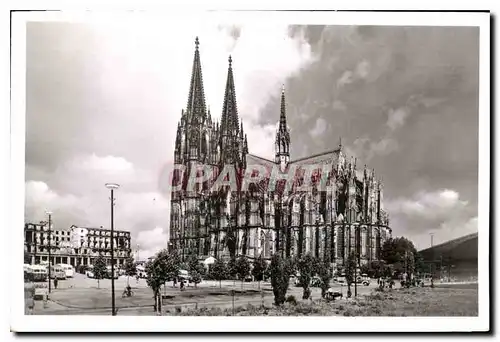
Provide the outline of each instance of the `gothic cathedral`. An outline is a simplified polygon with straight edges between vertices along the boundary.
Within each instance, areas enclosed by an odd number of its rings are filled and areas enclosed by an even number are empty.
[[[383,242],[391,236],[388,215],[383,209],[383,191],[381,181],[375,178],[374,170],[357,170],[355,159],[347,160],[341,143],[334,150],[296,160],[290,160],[291,138],[287,124],[285,91],[282,89],[279,124],[276,135],[274,161],[259,157],[250,153],[244,127],[238,116],[232,61],[230,56],[221,120],[213,120],[205,100],[198,38],[196,38],[194,58],[187,107],[182,112],[176,134],[174,158],[176,166],[172,179],[169,248],[176,251],[184,258],[195,253],[201,260],[210,257],[227,259],[244,254],[251,260],[259,255],[268,260],[275,252],[285,257],[300,256],[308,253],[328,261],[335,266],[342,266],[351,251],[356,251],[360,264],[378,260]],[[234,186],[225,182],[214,190],[213,185],[221,180],[231,180],[231,173],[235,179]],[[245,179],[261,174],[259,180],[247,185]],[[192,185],[193,178],[204,180]],[[305,192],[301,186],[311,183]]]

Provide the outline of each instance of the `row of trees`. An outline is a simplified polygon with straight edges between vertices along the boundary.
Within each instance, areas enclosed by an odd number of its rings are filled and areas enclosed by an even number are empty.
[[[381,260],[372,262],[361,266],[361,273],[364,273],[373,278],[388,277],[392,277],[396,278],[405,273],[406,273],[408,277],[417,276],[426,272],[426,266],[422,257],[417,251],[414,245],[409,239],[402,237],[388,239],[383,245],[381,251]]]
[[[96,279],[98,283],[98,289],[100,286],[100,280],[109,277],[109,271],[108,271],[105,258],[103,256],[99,256],[95,261],[93,267],[93,273],[94,279]],[[132,257],[126,259],[124,266],[125,275],[127,276],[127,284],[129,287],[129,280],[131,276],[135,276],[137,272],[135,261]],[[115,275],[110,275],[113,276]]]
[[[311,294],[310,288],[313,277],[318,277],[322,295],[324,297],[334,273],[330,263],[307,254],[299,258],[283,258],[278,255],[273,255],[269,264],[260,256],[251,263],[245,256],[233,257],[227,262],[223,260],[217,260],[206,270],[204,265],[200,263],[196,255],[190,255],[184,263],[177,254],[162,250],[146,265],[147,279],[148,286],[153,290],[155,310],[161,310],[161,303],[160,288],[167,282],[178,278],[180,269],[189,270],[192,281],[197,285],[203,277],[219,281],[220,288],[222,280],[229,279],[240,279],[242,288],[246,278],[251,275],[259,282],[265,278],[270,278],[273,290],[275,305],[282,305],[285,301],[291,276],[298,274],[298,283],[303,289],[303,299],[308,299]],[[365,273],[372,277],[392,276],[404,272],[411,274],[417,272],[423,265],[412,242],[405,238],[388,239],[384,244],[381,253],[382,260],[361,266],[360,273]],[[353,251],[348,257],[344,266],[346,281],[349,287],[354,283],[359,264],[358,257]],[[128,276],[135,276],[135,265],[132,259],[128,259],[125,265],[125,271]],[[97,274],[95,269],[103,269],[97,260],[93,273]]]
[[[231,258],[227,263],[222,260],[218,260],[210,267],[209,271],[208,278],[219,281],[219,285],[221,286],[221,281],[227,279],[240,279],[242,288],[243,288],[243,284],[246,278],[251,275],[259,282],[259,289],[260,287],[260,282],[264,279],[267,266],[265,261],[261,256],[255,259],[252,264],[249,261],[245,256]]]

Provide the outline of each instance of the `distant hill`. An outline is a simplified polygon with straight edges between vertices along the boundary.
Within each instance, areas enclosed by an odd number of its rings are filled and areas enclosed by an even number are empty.
[[[437,260],[442,257],[445,260],[451,259],[455,261],[471,261],[469,262],[477,261],[478,255],[478,233],[474,233],[428,248],[418,252],[423,256],[424,260]]]
[[[428,265],[433,264],[436,278],[442,278],[451,277],[456,280],[477,280],[478,268],[478,234],[474,233],[435,246],[418,252]]]

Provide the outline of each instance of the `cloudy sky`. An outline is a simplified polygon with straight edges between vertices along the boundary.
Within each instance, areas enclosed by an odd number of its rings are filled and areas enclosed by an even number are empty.
[[[279,99],[282,83],[286,86],[288,118],[292,142],[292,159],[336,148],[340,136],[347,150],[358,158],[358,165],[368,164],[383,180],[385,187],[385,207],[389,212],[394,235],[411,237],[419,248],[428,247],[432,231],[436,243],[477,231],[478,133],[478,28],[421,27],[323,26],[291,27],[268,24],[225,26],[147,21],[103,24],[31,22],[27,27],[26,220],[37,222],[44,219],[44,210],[52,209],[56,229],[62,229],[72,225],[109,227],[109,194],[103,183],[116,182],[122,185],[117,193],[116,228],[131,230],[134,245],[139,244],[143,257],[166,246],[169,221],[169,195],[165,187],[165,175],[171,167],[177,122],[187,101],[195,36],[199,36],[206,98],[213,117],[220,117],[227,69],[227,55],[232,54],[239,113],[248,134],[250,153],[272,158],[275,127],[279,117]]]

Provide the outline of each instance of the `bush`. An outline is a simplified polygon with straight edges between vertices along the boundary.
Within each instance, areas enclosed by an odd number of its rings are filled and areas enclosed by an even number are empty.
[[[297,301],[295,297],[296,296],[290,295],[286,298],[286,302],[293,305],[297,305]]]
[[[370,299],[375,300],[382,300],[384,299],[384,295],[383,297],[380,293],[377,293],[372,295],[371,294]]]

